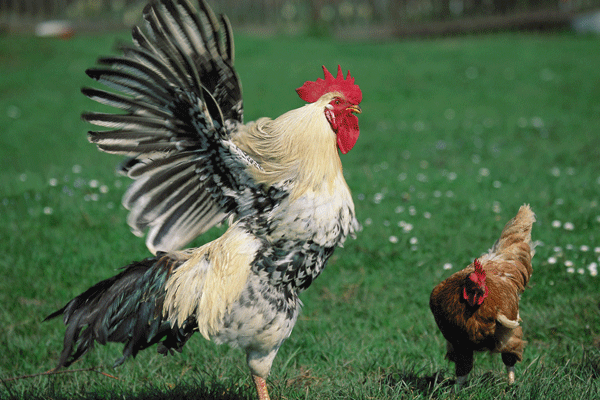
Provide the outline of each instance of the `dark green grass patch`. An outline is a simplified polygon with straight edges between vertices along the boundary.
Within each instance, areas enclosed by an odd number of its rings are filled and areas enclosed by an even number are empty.
[[[600,396],[600,284],[597,272],[600,254],[600,68],[599,38],[590,37],[509,34],[394,43],[355,43],[313,39],[236,37],[237,65],[243,83],[246,120],[276,116],[302,104],[293,89],[322,75],[321,67],[349,69],[363,91],[361,135],[354,150],[341,158],[363,231],[335,253],[325,272],[302,297],[305,306],[293,333],[277,355],[269,381],[272,397],[288,399],[422,399],[437,398],[482,399],[594,398]],[[28,399],[196,398],[249,399],[255,395],[241,352],[194,337],[181,354],[163,358],[150,349],[115,370],[110,367],[120,354],[120,345],[99,346],[70,369],[84,371],[7,380],[14,377],[41,373],[54,367],[61,348],[63,330],[60,321],[41,322],[45,316],[99,280],[109,277],[121,266],[149,255],[142,240],[129,233],[120,199],[129,181],[113,173],[119,157],[100,153],[85,138],[90,127],[79,119],[80,112],[100,108],[80,94],[80,86],[94,84],[83,73],[100,55],[109,55],[116,39],[129,40],[125,33],[75,37],[67,41],[22,37],[3,37],[0,43],[0,291],[1,398]],[[499,355],[477,355],[469,386],[459,393],[453,392],[453,366],[444,359],[444,342],[427,307],[430,292],[438,282],[469,263],[492,245],[504,225],[525,202],[538,214],[532,237],[539,241],[530,288],[522,295],[521,316],[528,345],[523,362],[517,365],[517,384],[507,387]],[[221,234],[218,229],[195,241],[197,245]]]

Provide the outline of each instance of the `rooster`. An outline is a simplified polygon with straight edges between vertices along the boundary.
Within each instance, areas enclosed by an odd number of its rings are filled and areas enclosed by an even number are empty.
[[[489,351],[500,354],[507,370],[509,383],[513,383],[515,379],[514,367],[517,361],[521,361],[525,343],[520,325],[519,308],[520,295],[524,290],[532,274],[531,260],[534,254],[534,245],[531,241],[531,230],[536,217],[528,205],[523,205],[513,219],[506,224],[499,239],[489,251],[477,259],[468,267],[452,275],[434,288],[430,298],[430,308],[437,324],[447,342],[447,358],[454,362],[458,387],[463,386],[473,366],[473,351]]]
[[[132,31],[134,45],[121,45],[122,56],[98,59],[100,66],[86,71],[90,77],[114,90],[83,88],[83,93],[95,101],[124,111],[117,114],[86,112],[82,119],[108,129],[90,132],[88,137],[101,151],[128,156],[121,169],[134,180],[124,195],[123,205],[130,210],[127,221],[138,236],[148,231],[146,243],[153,256],[125,267],[118,274],[95,285],[46,318],[62,316],[67,329],[57,369],[69,366],[97,343],[124,342],[123,356],[116,364],[157,343],[160,354],[181,349],[195,331],[217,344],[226,344],[243,349],[260,400],[269,399],[266,383],[274,357],[297,321],[301,306],[298,295],[319,276],[336,247],[359,230],[350,190],[345,182],[338,150],[344,154],[351,150],[359,135],[358,118],[362,93],[349,72],[345,78],[339,65],[336,78],[323,66],[324,78],[305,82],[296,92],[307,104],[273,119],[262,118],[244,125],[240,82],[235,69],[232,33],[226,16],[216,17],[204,1],[200,0],[197,9],[185,0],[153,0],[144,8],[145,31],[136,26]],[[222,236],[197,248],[178,250],[210,228],[226,220],[230,224]]]

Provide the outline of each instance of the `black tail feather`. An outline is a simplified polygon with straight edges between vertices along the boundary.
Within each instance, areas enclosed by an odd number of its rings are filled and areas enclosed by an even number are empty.
[[[195,330],[195,322],[191,320],[180,327],[167,321],[162,312],[165,282],[173,268],[177,267],[181,262],[163,254],[128,265],[117,275],[96,284],[55,312],[46,317],[44,321],[63,315],[63,321],[66,326],[63,348],[56,368],[67,367],[94,347],[95,341],[103,345],[109,342],[124,343],[123,357],[116,361],[115,366],[120,365],[130,356],[135,356],[138,352],[163,340],[158,350],[164,355],[171,349],[179,351]]]

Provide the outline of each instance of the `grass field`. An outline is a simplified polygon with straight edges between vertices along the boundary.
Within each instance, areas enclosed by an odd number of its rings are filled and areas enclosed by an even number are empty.
[[[260,38],[238,35],[236,64],[244,85],[245,120],[277,115],[303,104],[293,89],[322,75],[320,66],[349,68],[363,91],[361,136],[354,150],[341,159],[364,231],[335,253],[324,273],[302,297],[305,306],[294,331],[277,356],[269,380],[272,397],[282,399],[573,399],[600,398],[600,277],[596,275],[600,254],[600,38],[568,35],[502,34],[437,40],[373,43],[355,43],[299,38]],[[241,352],[194,337],[181,354],[164,358],[151,349],[115,370],[110,366],[120,356],[121,345],[99,346],[70,369],[97,370],[12,379],[51,370],[60,354],[64,329],[60,321],[41,322],[44,317],[99,280],[112,276],[116,268],[149,255],[142,240],[129,233],[120,199],[129,181],[113,173],[119,157],[100,153],[85,138],[89,127],[79,119],[81,111],[100,108],[79,93],[80,86],[92,84],[83,72],[101,55],[111,54],[115,39],[128,39],[126,33],[76,37],[67,41],[8,35],[0,39],[0,329],[0,399],[165,399],[169,398],[252,399],[255,393]],[[532,237],[539,241],[531,284],[521,299],[521,315],[528,345],[523,362],[517,365],[517,384],[507,387],[500,356],[477,355],[469,386],[459,393],[452,392],[453,368],[444,358],[445,345],[427,306],[430,292],[438,282],[469,263],[492,245],[503,226],[525,202],[538,214]],[[218,230],[201,237],[197,244],[217,236]]]

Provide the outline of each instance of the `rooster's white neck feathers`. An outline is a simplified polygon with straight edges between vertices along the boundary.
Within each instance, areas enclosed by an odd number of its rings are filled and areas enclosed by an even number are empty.
[[[280,184],[289,184],[293,187],[291,197],[296,199],[309,190],[317,192],[326,190],[333,191],[335,179],[341,174],[342,168],[338,153],[335,134],[325,116],[324,110],[326,106],[334,97],[336,93],[331,93],[321,97],[318,101],[290,111],[273,120],[265,117],[247,125],[248,132],[244,137],[243,142],[235,143],[259,163],[263,170],[255,169],[253,173],[256,181],[269,186]]]

